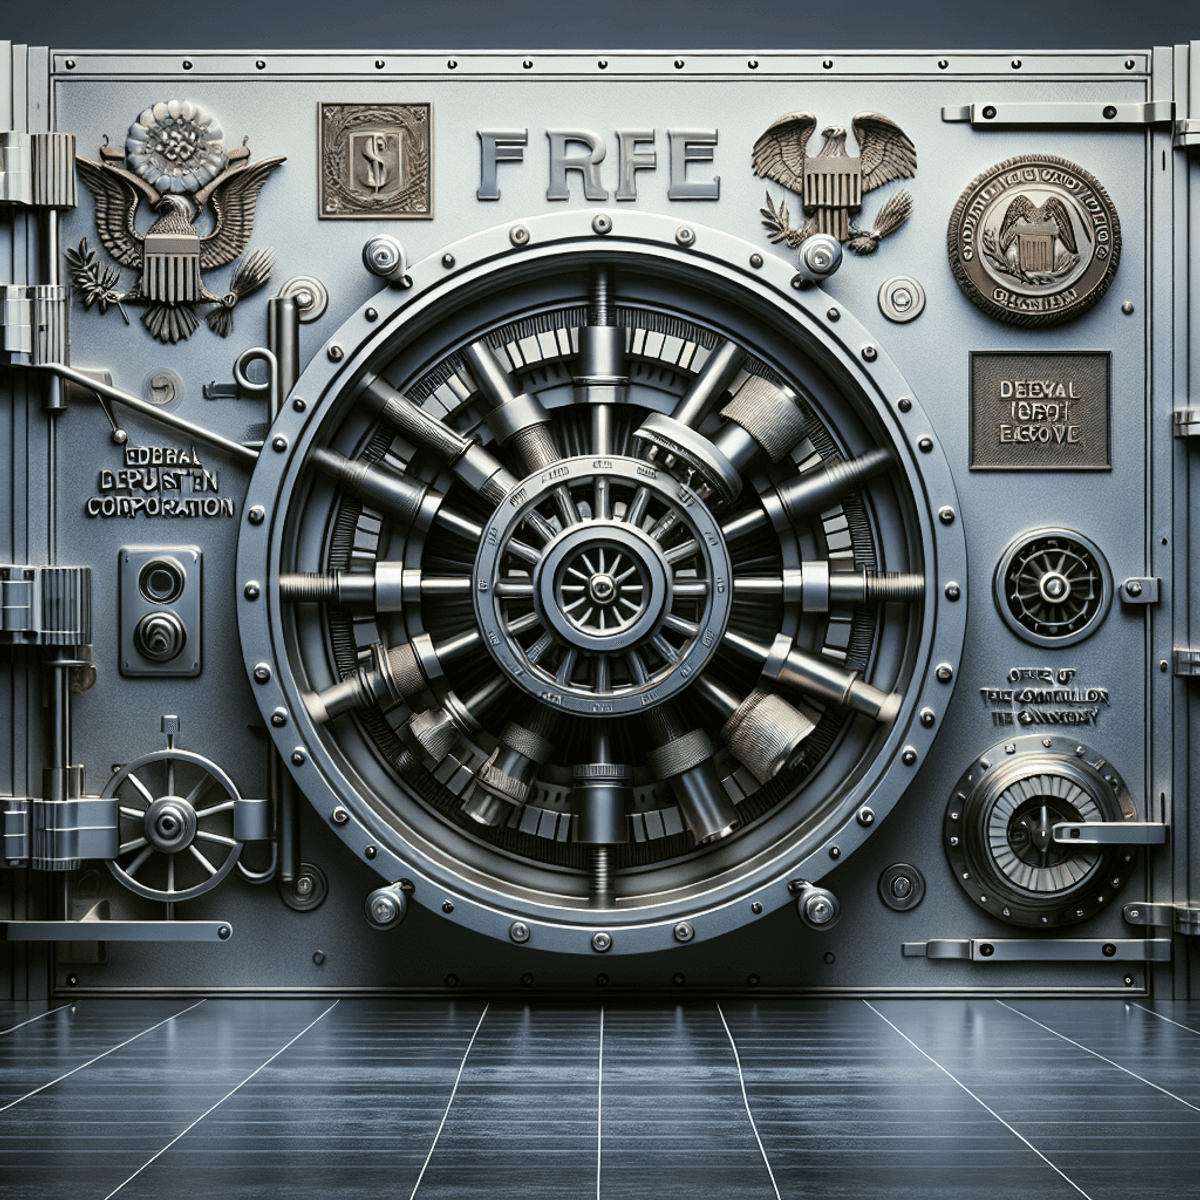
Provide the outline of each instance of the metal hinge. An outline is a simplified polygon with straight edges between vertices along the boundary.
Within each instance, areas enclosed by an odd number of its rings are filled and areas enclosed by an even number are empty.
[[[1173,142],[1174,148],[1185,149],[1200,146],[1200,120],[1193,118],[1186,118],[1175,121],[1173,129],[1174,134]]]
[[[41,133],[33,134],[17,131],[0,132],[0,202],[31,207],[69,209],[77,206],[77,190],[75,174],[75,135],[67,133]]]
[[[0,644],[56,646],[90,645],[92,641],[91,596],[91,567],[59,567],[0,564]]]
[[[1156,903],[1132,903],[1124,906],[1122,911],[1124,919],[1131,924],[1137,925],[1170,927],[1177,933],[1189,936],[1200,936],[1200,908],[1186,904]]]
[[[1189,678],[1200,677],[1200,650],[1185,648],[1174,648],[1174,673],[1176,677]]]
[[[989,962],[1012,962],[1141,961],[1168,962],[1171,958],[1171,940],[1167,939],[1003,939],[972,938],[938,940],[902,944],[902,956]]]
[[[11,796],[1,798],[3,817],[4,861],[6,866],[29,866],[39,870],[74,870],[86,859],[115,859],[119,851],[118,804],[117,799],[86,796],[60,800]]]
[[[1187,407],[1174,410],[1173,416],[1174,436],[1181,439],[1200,437],[1200,407]]]
[[[1160,823],[1131,821],[1113,822],[1098,821],[1078,823],[1064,822],[1052,825],[1052,841],[1057,845],[1158,845],[1167,843],[1169,826]]]
[[[947,122],[970,122],[973,128],[1047,126],[1083,126],[1140,127],[1171,122],[1174,117],[1174,101],[1152,101],[1128,103],[1019,102],[1001,103],[982,103],[942,107],[942,121]]]
[[[1160,595],[1160,580],[1156,577],[1132,577],[1123,581],[1119,588],[1119,597],[1122,602],[1129,605],[1151,605],[1159,603]]]
[[[67,356],[70,295],[68,287],[57,285],[10,285],[0,285],[0,351],[7,355],[7,365],[25,366],[66,361]]]

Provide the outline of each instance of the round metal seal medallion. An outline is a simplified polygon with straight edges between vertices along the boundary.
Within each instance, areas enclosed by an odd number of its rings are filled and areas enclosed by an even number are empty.
[[[1121,244],[1120,227],[1115,207],[1101,184],[1085,170],[1064,159],[1047,155],[1024,155],[1005,160],[977,176],[964,191],[952,213],[947,234],[950,265],[960,286],[973,303],[995,319],[1026,326],[1050,325],[1077,317],[1095,304],[1106,292],[1118,268]]]

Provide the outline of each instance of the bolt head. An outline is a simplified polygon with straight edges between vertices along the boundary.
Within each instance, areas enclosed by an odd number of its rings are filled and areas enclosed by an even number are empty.
[[[912,880],[905,876],[898,876],[892,880],[890,888],[891,892],[894,897],[902,899],[908,896],[912,890]]]
[[[928,728],[934,726],[936,719],[936,714],[932,708],[926,707],[920,711],[919,717],[920,723],[923,727]]]
[[[231,937],[232,931],[230,925],[222,925],[218,927],[217,935],[220,940],[227,940]]]
[[[599,953],[607,952],[611,947],[613,939],[607,932],[597,932],[591,939],[591,945],[593,950]]]
[[[861,826],[867,827],[873,824],[875,820],[875,812],[869,807],[865,806],[858,811],[856,819]]]
[[[271,716],[271,724],[276,727],[281,727],[287,725],[288,714],[285,708],[279,707],[274,710]]]
[[[947,599],[952,602],[957,601],[961,596],[961,589],[958,583],[954,582],[950,582],[945,587],[945,594]]]
[[[835,307],[831,307],[827,312],[827,319],[831,322],[837,322],[841,317],[840,310]]]
[[[756,253],[751,256],[749,261],[752,268],[759,269],[763,266],[764,262],[763,256]]]
[[[258,599],[261,593],[260,584],[256,581],[250,581],[244,586],[243,593],[246,599],[253,601]]]
[[[334,809],[332,816],[334,823],[340,825],[345,824],[349,819],[349,813],[343,807],[339,806]]]
[[[949,506],[944,506],[939,509],[938,515],[939,519],[943,524],[948,525],[953,524],[956,517],[955,510]]]
[[[293,765],[303,765],[306,761],[306,755],[304,750],[298,748],[292,752],[291,759]]]
[[[605,235],[612,231],[613,225],[612,218],[605,214],[597,214],[592,221],[592,228],[595,233],[599,235]]]
[[[688,922],[680,922],[675,926],[673,931],[675,939],[681,943],[686,943],[692,941],[695,936],[695,930]]]
[[[371,903],[371,917],[378,925],[387,925],[396,919],[398,910],[394,898],[382,895],[378,895]]]
[[[450,269],[455,266],[456,260],[454,255],[446,252],[442,257],[441,262],[444,268]]]
[[[265,663],[259,663],[254,666],[253,674],[255,681],[261,684],[269,682],[271,678],[271,670],[269,665]]]
[[[255,505],[248,510],[248,519],[252,525],[259,525],[265,520],[265,509],[260,505]]]
[[[938,664],[936,671],[936,676],[940,683],[949,683],[953,678],[953,668],[947,663]]]
[[[308,875],[302,875],[295,880],[294,889],[295,893],[300,896],[307,896],[311,895],[314,889],[314,881],[312,877]]]
[[[284,435],[277,435],[272,441],[272,447],[277,452],[285,452],[288,447],[288,439]]]
[[[512,244],[516,246],[524,246],[530,241],[530,234],[527,228],[522,225],[516,225],[509,231],[509,237]]]
[[[918,755],[913,747],[906,747],[902,754],[902,762],[907,766],[912,766],[916,764]]]
[[[675,238],[679,245],[686,246],[690,246],[695,242],[696,238],[694,230],[687,226],[682,226],[676,231]]]
[[[875,361],[877,357],[877,349],[872,345],[863,346],[861,353],[863,360],[870,362]]]
[[[330,346],[327,351],[327,356],[331,362],[340,362],[344,357],[344,351],[340,346],[335,344]]]
[[[926,453],[930,453],[933,449],[933,442],[931,438],[927,437],[922,437],[918,442],[918,447],[921,452]]]
[[[514,922],[510,927],[509,933],[511,940],[519,944],[529,941],[531,932],[529,926],[522,922]]]

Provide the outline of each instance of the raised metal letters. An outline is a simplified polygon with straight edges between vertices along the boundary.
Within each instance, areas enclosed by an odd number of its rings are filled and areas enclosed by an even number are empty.
[[[326,219],[431,219],[433,215],[432,182],[432,107],[430,103],[319,104],[320,156],[319,218]]]
[[[866,111],[855,114],[850,124],[860,148],[860,158],[846,155],[846,129],[832,125],[822,131],[825,142],[816,156],[807,155],[807,145],[818,121],[809,111],[796,111],[778,119],[758,138],[753,149],[754,174],[778,182],[801,197],[806,221],[800,228],[792,228],[786,203],[776,208],[767,193],[767,208],[760,210],[772,243],[784,242],[793,249],[814,233],[830,234],[857,254],[873,253],[882,239],[902,226],[912,212],[912,197],[906,190],[895,194],[882,206],[870,231],[854,227],[850,216],[861,209],[863,195],[891,181],[916,176],[917,162],[914,144],[893,121],[877,113]]]
[[[949,221],[948,246],[951,267],[964,293],[988,315],[1013,324],[1035,326],[1055,324],[1080,315],[1099,301],[1110,285],[1118,267],[1121,247],[1120,226],[1116,210],[1101,184],[1084,169],[1066,160],[1048,155],[1025,155],[1005,160],[976,177],[963,192]]]

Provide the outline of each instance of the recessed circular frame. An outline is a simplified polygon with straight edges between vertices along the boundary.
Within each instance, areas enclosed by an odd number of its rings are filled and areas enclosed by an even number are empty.
[[[1037,646],[1064,647],[1078,643],[1093,634],[1102,624],[1111,606],[1113,591],[1112,573],[1103,554],[1091,540],[1076,531],[1060,528],[1045,528],[1024,532],[1009,545],[996,568],[993,588],[996,605],[1009,628],[1025,641]]]
[[[508,222],[450,245],[410,267],[411,289],[383,289],[330,336],[342,354],[315,353],[295,388],[307,407],[284,404],[271,430],[287,449],[260,457],[248,489],[237,549],[238,580],[270,580],[256,601],[239,592],[238,621],[245,666],[270,733],[303,794],[352,852],[387,880],[410,879],[413,899],[443,919],[509,943],[514,922],[526,926],[533,949],[590,956],[597,930],[612,937],[611,955],[676,948],[675,927],[684,920],[703,941],[792,902],[788,880],[819,878],[857,849],[897,803],[930,751],[937,730],[918,721],[921,708],[945,709],[956,673],[939,680],[933,665],[960,662],[968,604],[945,602],[944,587],[969,578],[962,522],[939,522],[939,507],[959,507],[953,477],[935,431],[885,349],[867,362],[858,349],[878,339],[841,305],[836,326],[826,316],[832,301],[819,289],[794,290],[790,264],[773,255],[752,269],[755,246],[721,231],[697,227],[693,245],[681,247],[671,218],[629,212],[600,240],[586,210],[568,210],[522,220],[517,241]],[[543,524],[542,566],[529,562],[527,603],[563,655],[572,648],[589,670],[567,673],[583,709],[596,703],[595,666],[628,625],[639,646],[651,646],[672,614],[685,623],[666,642],[694,671],[663,671],[671,696],[639,696],[638,711],[606,721],[559,705],[557,731],[512,730],[566,689],[519,682],[526,663],[501,664],[481,619],[513,622],[492,582],[522,583],[487,547],[491,530],[501,546],[511,527],[500,511],[518,509],[563,469],[587,530]],[[635,448],[639,421],[671,414],[723,338],[747,354],[745,369],[791,390],[811,411],[810,438],[776,466],[761,456],[744,469],[741,497],[722,508],[680,488],[669,462]],[[847,657],[871,686],[900,696],[883,723],[796,689],[781,693],[815,728],[805,761],[760,784],[721,746],[722,707],[750,694],[781,629],[798,650],[837,668]],[[574,750],[611,727],[632,754],[630,844],[649,856],[616,870],[613,905],[592,905],[587,847],[575,842]],[[602,455],[588,438],[589,405],[575,401],[579,328],[590,278],[600,266],[613,272],[616,322],[624,325],[629,394]],[[392,435],[361,399],[365,383],[382,376],[434,418],[483,443],[529,490],[488,501],[436,456]],[[460,353],[481,339],[497,353],[517,392],[542,404],[564,457],[542,473],[519,470],[510,446],[497,443]],[[674,709],[680,723],[679,751],[709,762],[739,817],[733,835],[701,846],[688,839],[670,786],[652,776],[645,751],[657,714]],[[480,531],[464,542],[443,521],[402,529],[369,505],[361,510],[312,466],[314,449],[331,449],[363,467],[378,464],[439,492],[450,525]],[[387,711],[374,704],[319,723],[305,699],[339,685],[356,641],[411,645],[426,688]],[[583,500],[603,472],[623,480],[640,466],[657,470],[672,539],[656,550],[638,533],[614,528],[620,513]],[[788,519],[775,493],[799,471],[860,458],[884,445],[888,469],[858,484],[829,512]],[[325,573],[350,544],[363,573],[374,563],[375,603],[336,623],[333,606],[282,598],[280,573]],[[921,580],[923,599],[873,608],[865,619],[829,606],[828,571],[907,572]],[[492,798],[475,796],[473,780],[501,778],[552,746],[527,790],[538,830],[486,825]],[[419,717],[421,737],[442,756],[433,774],[404,755]],[[688,528],[699,535],[696,558],[667,561]],[[723,400],[696,426],[699,436],[716,436]],[[729,557],[734,586],[724,595],[715,587]],[[473,695],[492,696],[496,707],[472,711]],[[470,615],[469,626],[446,632],[456,611]],[[285,730],[269,723],[277,707],[291,714]],[[880,819],[865,827],[855,817],[867,805]],[[699,678],[716,679],[715,699],[699,689]],[[808,564],[806,604],[795,589]],[[584,594],[595,611],[567,607]],[[647,650],[647,673],[664,665]],[[612,603],[626,614],[614,630]]]

